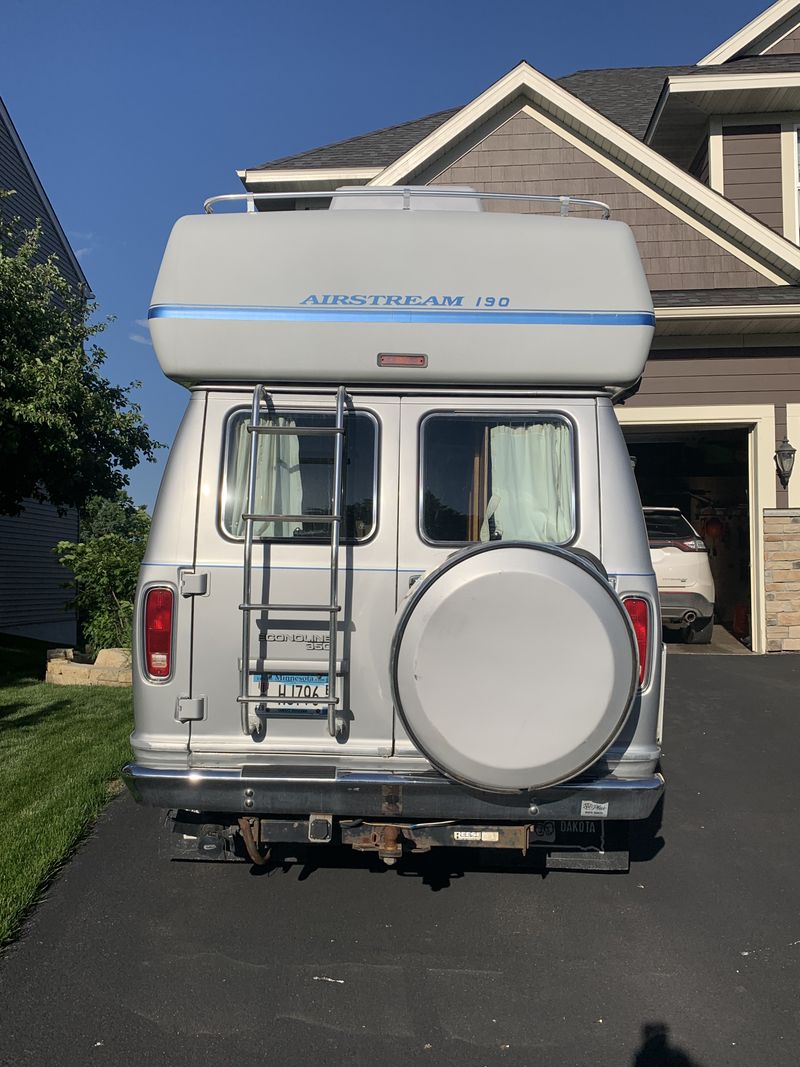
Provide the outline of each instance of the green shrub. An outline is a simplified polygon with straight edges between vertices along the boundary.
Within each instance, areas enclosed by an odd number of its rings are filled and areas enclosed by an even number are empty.
[[[95,498],[90,500],[81,519],[79,542],[60,541],[55,549],[58,560],[74,576],[70,586],[75,592],[70,605],[76,605],[87,647],[91,653],[107,647],[130,647],[134,597],[140,564],[146,547],[151,519],[144,508],[137,508],[124,492],[114,500]]]

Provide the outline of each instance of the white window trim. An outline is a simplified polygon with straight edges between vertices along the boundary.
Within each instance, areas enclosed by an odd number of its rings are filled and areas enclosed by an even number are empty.
[[[791,444],[800,451],[800,403],[789,403],[787,407],[787,436]],[[797,463],[789,482],[788,491],[788,508],[800,508],[800,463]]]

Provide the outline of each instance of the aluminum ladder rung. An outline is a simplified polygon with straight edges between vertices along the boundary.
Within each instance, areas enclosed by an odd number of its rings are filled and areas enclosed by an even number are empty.
[[[270,603],[257,603],[253,604],[245,603],[241,603],[238,608],[243,611],[298,611],[319,612],[323,613],[328,612],[337,612],[341,611],[341,605],[331,605],[292,604]]]
[[[270,704],[268,703],[278,704],[325,705],[334,706],[338,704],[338,699],[326,698],[286,698],[262,696],[241,696],[237,698],[239,703],[244,704]]]
[[[312,436],[335,436],[344,433],[344,429],[337,427],[308,427],[286,426],[274,426],[255,424],[248,424],[246,428],[248,432],[256,434],[273,435]]]
[[[326,523],[337,523],[341,522],[341,515],[291,514],[272,514],[244,513],[242,517],[245,522],[285,522]]]

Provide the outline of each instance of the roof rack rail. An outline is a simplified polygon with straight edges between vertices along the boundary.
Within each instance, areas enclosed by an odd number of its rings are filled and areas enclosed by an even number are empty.
[[[218,195],[206,199],[203,206],[206,213],[211,214],[215,205],[226,202],[245,202],[247,212],[256,212],[255,201],[270,200],[318,199],[330,196],[349,197],[404,194],[404,208],[410,207],[410,200],[413,196],[459,198],[529,202],[545,202],[559,205],[560,216],[568,216],[571,208],[575,207],[600,211],[602,219],[610,218],[611,208],[601,201],[570,196],[484,192],[460,189],[445,189],[427,186],[423,187],[395,186],[357,186],[328,191],[295,192],[239,193]]]

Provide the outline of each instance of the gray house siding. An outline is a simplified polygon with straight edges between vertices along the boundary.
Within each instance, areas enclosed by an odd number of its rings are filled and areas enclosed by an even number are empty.
[[[723,176],[725,196],[746,211],[777,232],[782,233],[783,225],[780,125],[725,125],[723,129]]]
[[[610,205],[613,218],[629,223],[635,235],[652,290],[756,287],[768,284],[763,276],[726,251],[646,195],[527,114],[519,112],[444,169],[420,179],[425,184],[467,184],[482,190],[516,193],[558,194],[600,199]],[[525,209],[536,210],[539,204],[502,204],[501,210]]]
[[[765,50],[764,54],[775,55],[781,55],[796,54],[800,53],[800,25],[791,30],[784,38]]]
[[[0,516],[0,632],[38,638],[60,644],[74,644],[76,640],[76,613],[65,606],[69,596],[63,586],[68,576],[57,563],[52,551],[58,540],[75,540],[78,529],[77,513],[72,511],[62,518],[52,505],[29,501],[22,515],[14,517]],[[24,228],[31,228],[40,219],[42,234],[40,252],[42,258],[55,253],[62,273],[78,292],[89,290],[86,281],[2,101],[0,101],[0,188],[16,191],[13,197],[1,202],[4,215],[19,217]]]
[[[632,407],[696,405],[751,404],[783,405],[800,402],[800,354],[774,355],[774,349],[761,355],[748,350],[740,356],[705,354],[701,351],[671,352],[654,350],[649,358],[639,392],[625,403]]]
[[[704,135],[703,141],[692,163],[689,168],[689,173],[705,185],[709,185],[709,166],[708,143],[708,133]]]
[[[53,505],[27,501],[24,513],[15,517],[0,516],[0,632],[42,639],[63,644],[74,644],[76,640],[76,624],[74,612],[64,610],[70,594],[64,586],[70,576],[57,562],[53,549],[59,540],[77,540],[79,519],[74,509],[61,517]]]
[[[76,266],[73,255],[60,228],[54,218],[53,211],[38,180],[5,108],[0,100],[0,188],[14,191],[14,196],[2,202],[2,209],[5,217],[14,216],[19,217],[24,227],[30,230],[40,219],[42,231],[40,252],[43,259],[52,254],[58,256],[59,268],[68,281],[79,291],[86,283],[86,279]]]

